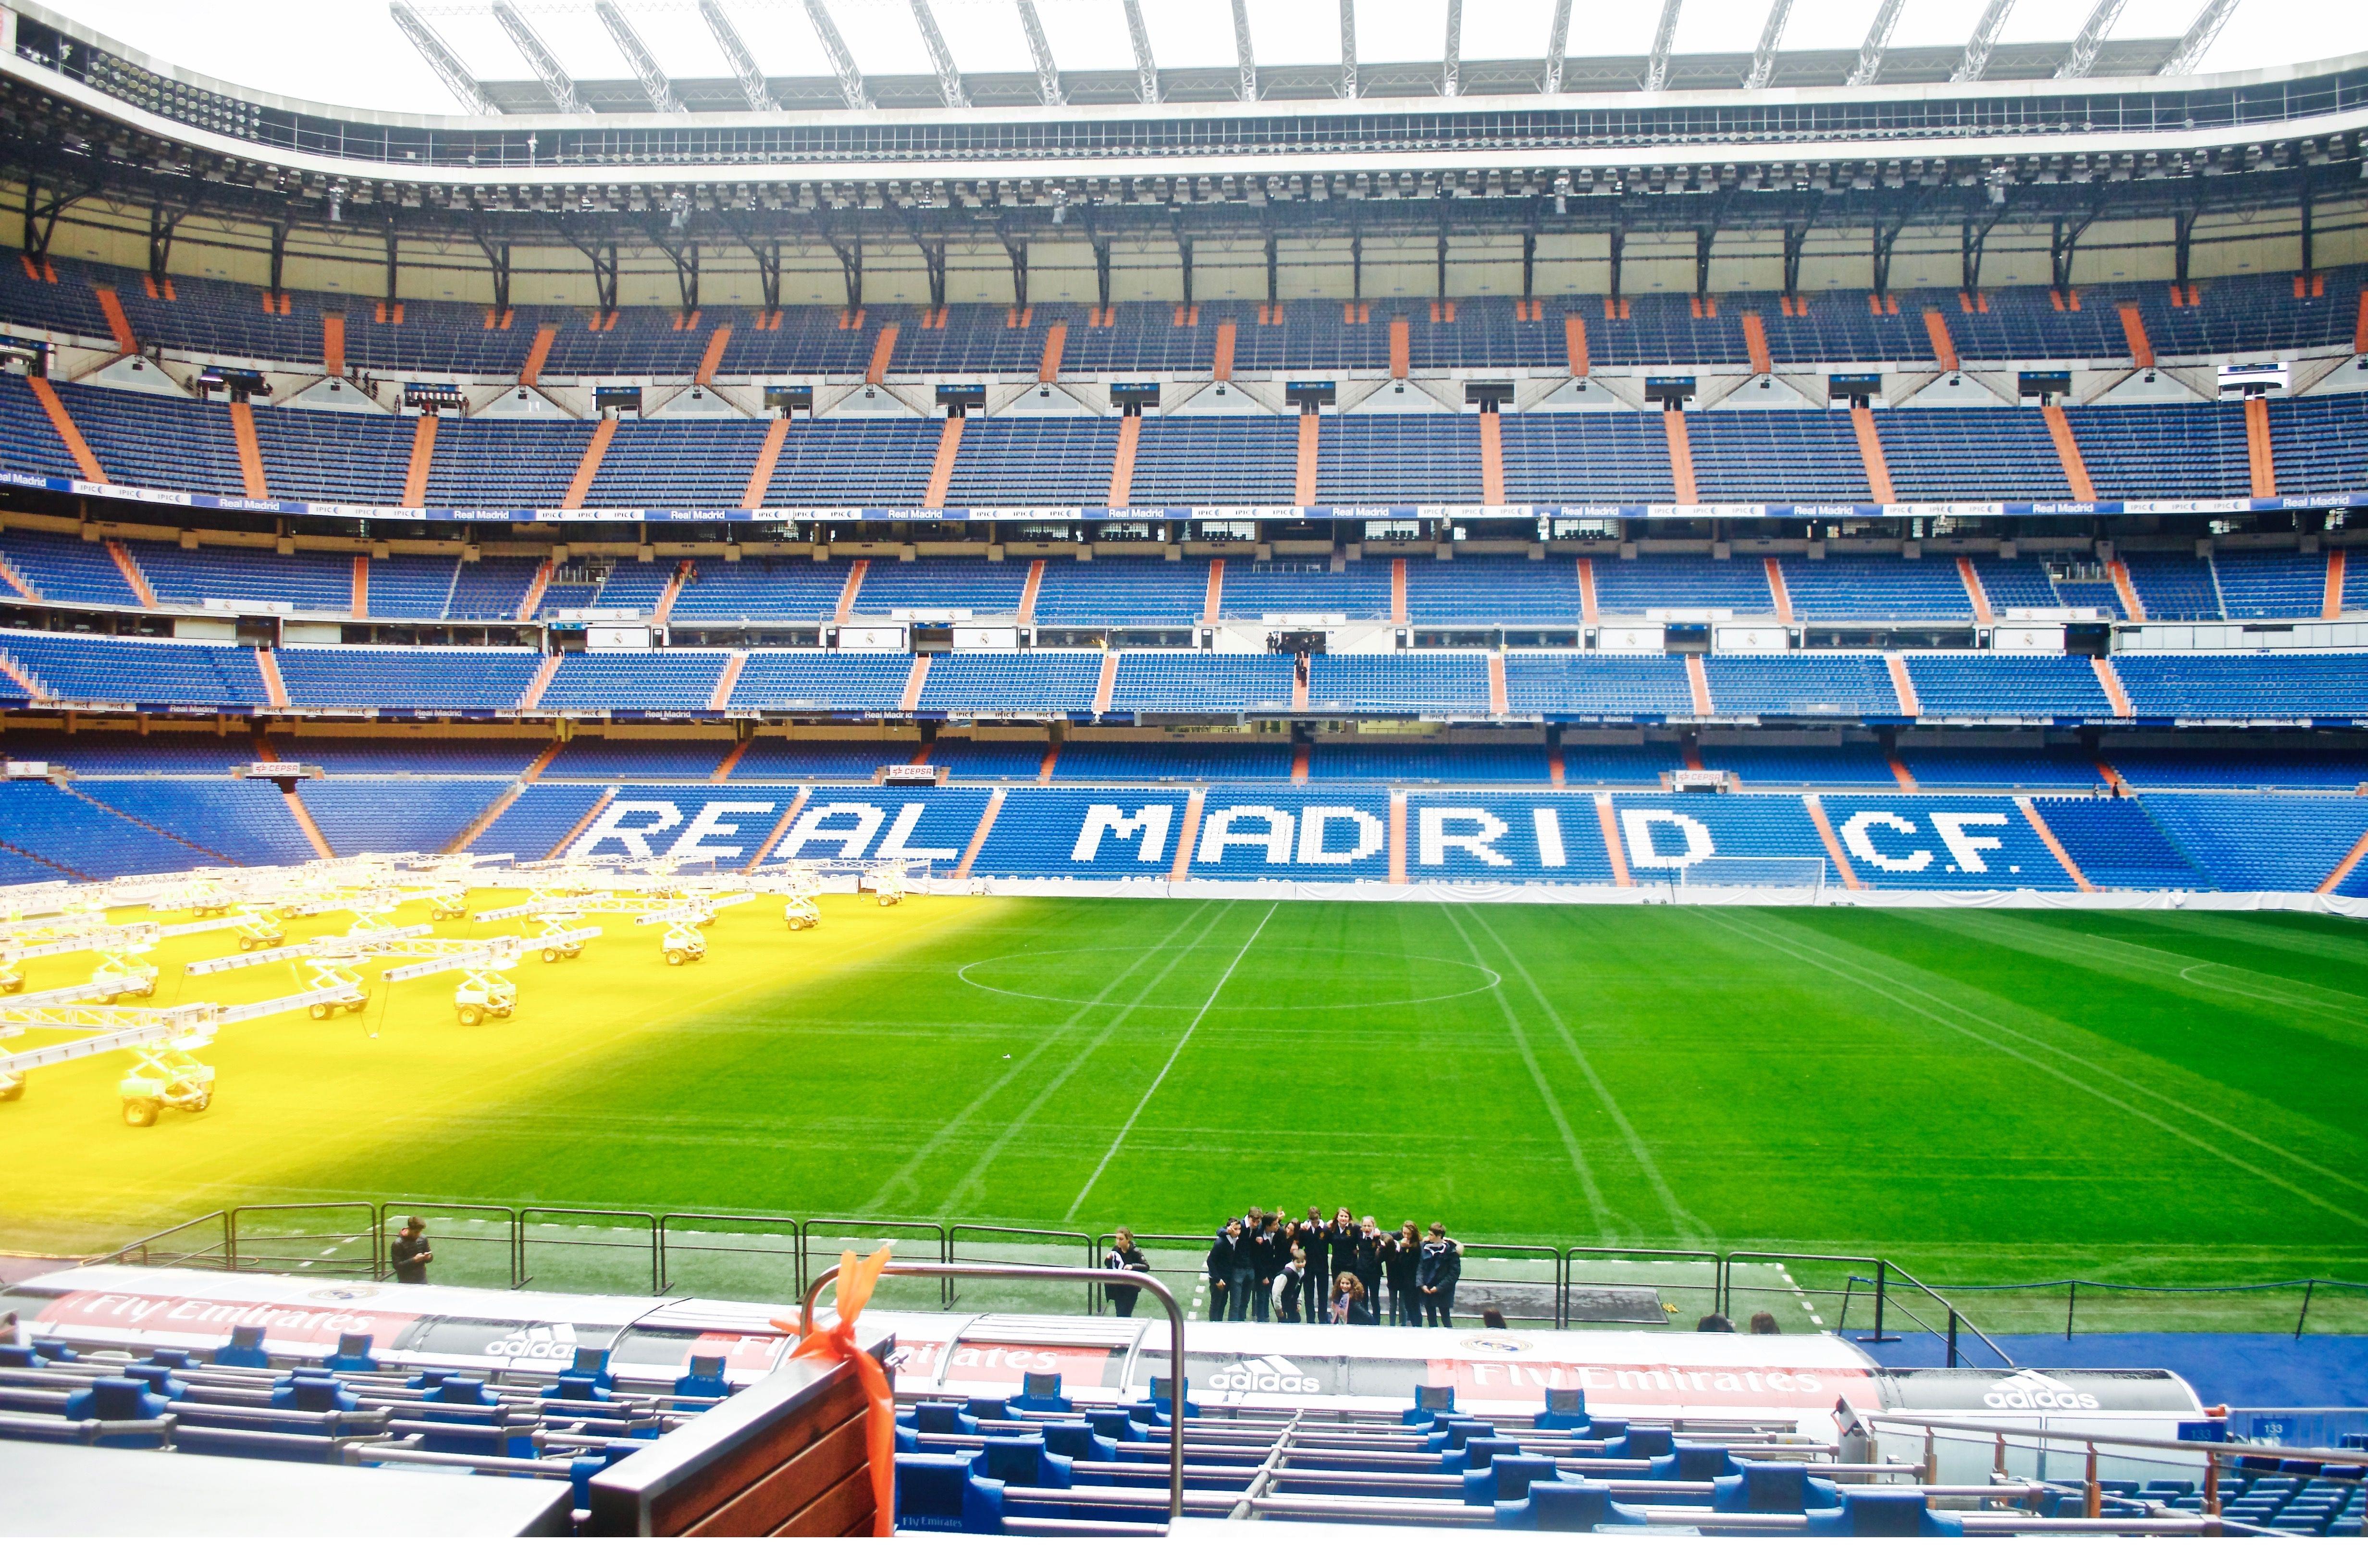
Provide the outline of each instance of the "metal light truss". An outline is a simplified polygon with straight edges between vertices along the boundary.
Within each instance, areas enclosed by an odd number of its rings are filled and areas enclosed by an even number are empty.
[[[577,94],[574,82],[511,0],[493,0],[492,13],[563,114],[588,113]]]
[[[1648,58],[1646,74],[1642,85],[1645,92],[1659,93],[1666,85],[1671,51],[1682,0],[1664,0]]]
[[[22,1028],[63,1030],[91,1028],[97,1031],[79,1040],[47,1045],[0,1057],[0,1075],[18,1075],[34,1069],[114,1051],[184,1039],[221,1027],[311,1007],[324,1001],[346,1004],[361,1000],[359,990],[348,987],[338,990],[312,990],[256,1002],[229,1006],[196,1004],[160,1009],[97,1007],[68,1007],[23,1010],[0,1003],[0,1019],[19,1024]]]
[[[1046,107],[1060,107],[1064,101],[1057,66],[1043,31],[1033,0],[1017,0],[1018,11],[1038,80],[1040,98]]]
[[[2126,0],[2098,0],[2086,22],[2075,39],[2066,58],[2054,74],[2059,80],[2086,78],[2089,74],[2104,41],[2126,4]]]
[[[1355,9],[1355,0],[1338,0],[1340,32],[1340,92],[1343,98],[1354,100],[1360,97]]]
[[[390,0],[391,18],[445,85],[471,113],[484,116],[495,115],[501,112],[485,88],[427,21],[405,0]]]
[[[859,110],[871,109],[873,106],[866,91],[861,74],[838,32],[824,0],[804,0],[805,14],[832,66],[847,108]]]
[[[962,83],[962,75],[938,26],[928,0],[910,0],[912,13],[933,64],[945,107],[951,108],[970,108],[970,100]]]
[[[1772,76],[1777,54],[1793,0],[1771,0],[1749,73],[1744,85],[1748,89],[1756,90],[1766,86]]]
[[[1546,51],[1545,68],[1542,82],[1542,91],[1550,97],[1562,90],[1571,11],[1571,0],[1555,0]]]
[[[1905,0],[1883,0],[1861,50],[1858,62],[1848,80],[1848,85],[1856,87],[1873,85],[1880,74],[1884,59],[1905,4]]]
[[[2177,51],[2159,69],[2158,74],[2169,76],[2185,75],[2192,72],[2203,55],[2207,52],[2237,4],[2237,0],[2209,0],[2182,38]]]
[[[1139,0],[1121,0],[1138,78],[1139,100],[1145,105],[1157,104],[1161,98],[1156,64],[1141,9]],[[1345,6],[1350,0],[1342,0]]]
[[[780,108],[763,74],[719,0],[698,0],[698,8],[723,58],[732,70],[751,112],[774,113]]]
[[[654,108],[663,113],[686,113],[687,109],[666,76],[614,0],[595,0],[595,12],[649,97]]]
[[[1257,69],[1247,9],[1247,0],[1232,0],[1232,13],[1239,81],[1239,97],[1244,102],[1257,101],[1258,95]],[[1032,17],[1032,6],[1029,14]]]

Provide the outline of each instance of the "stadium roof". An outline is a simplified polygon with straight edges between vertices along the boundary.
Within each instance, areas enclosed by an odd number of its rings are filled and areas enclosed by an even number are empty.
[[[272,97],[400,111],[537,116],[897,108],[957,111],[1051,105],[1201,104],[1767,87],[1781,88],[2180,74],[2290,61],[2298,41],[2317,59],[2368,45],[2368,20],[2315,19],[2305,40],[2284,6],[2225,0],[1645,0],[1631,6],[1575,6],[1572,0],[363,0],[297,8],[279,26],[273,0],[253,6],[255,25],[230,30],[150,0],[67,0],[57,9],[91,28],[122,28],[134,47],[197,71],[221,58],[223,76]],[[324,60],[370,60],[367,72],[324,71]]]

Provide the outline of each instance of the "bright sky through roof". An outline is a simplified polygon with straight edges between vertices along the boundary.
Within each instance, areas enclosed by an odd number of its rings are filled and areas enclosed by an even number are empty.
[[[224,26],[223,6],[179,0],[49,0],[56,9],[148,54],[226,81],[294,97],[393,112],[452,112],[453,97],[393,26],[384,0],[237,0],[237,26]],[[2201,68],[2237,70],[2368,51],[2368,6],[2356,0],[2241,0]],[[831,14],[861,70],[870,74],[929,74],[931,67],[907,0],[830,0]],[[1133,62],[1120,0],[1036,0],[1049,44],[1064,70],[1132,70]],[[1032,69],[1012,0],[933,0],[933,10],[958,65],[970,72],[1014,72]],[[1247,0],[1255,55],[1261,66],[1338,62],[1338,13],[1334,0]],[[1141,0],[1155,55],[1164,67],[1232,66],[1234,60],[1230,0]],[[768,75],[827,76],[831,72],[798,0],[723,0],[751,50]],[[1357,0],[1358,52],[1362,62],[1427,61],[1440,56],[1447,0]],[[632,74],[586,0],[517,0],[565,69],[584,79],[624,79]],[[727,74],[691,0],[618,0],[665,71],[686,79]],[[1463,56],[1467,61],[1542,56],[1554,0],[1475,0],[1465,6]],[[420,7],[477,75],[487,80],[525,80],[531,73],[483,3],[422,0]],[[1685,0],[1676,42],[1678,51],[1748,52],[1756,47],[1770,0]],[[1646,0],[1614,6],[1581,0],[1573,7],[1571,54],[1637,54],[1648,49],[1658,6]],[[1795,0],[1781,44],[1785,49],[1849,49],[1860,44],[1880,0]],[[1907,0],[1894,36],[1894,47],[1960,43],[1971,30],[1984,0]],[[2002,36],[2009,41],[2068,39],[2088,9],[2088,0],[2019,0]],[[2177,37],[2193,20],[2203,0],[2128,0],[2112,32],[2121,38]]]

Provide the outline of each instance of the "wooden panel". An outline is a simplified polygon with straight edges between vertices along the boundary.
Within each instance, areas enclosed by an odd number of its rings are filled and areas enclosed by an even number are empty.
[[[828,1391],[754,1441],[715,1455],[709,1463],[648,1503],[651,1534],[668,1536],[686,1534],[743,1494],[767,1481],[776,1471],[850,1420],[860,1420],[864,1406],[860,1384],[849,1370]],[[791,1510],[785,1507],[776,1517],[785,1517]]]
[[[864,1413],[859,1402],[856,1414],[803,1448],[712,1512],[679,1533],[695,1537],[770,1535],[853,1475],[863,1479],[869,1501]]]
[[[796,1516],[774,1530],[771,1534],[781,1537],[868,1536],[874,1534],[874,1498],[868,1470],[860,1470],[845,1478]]]

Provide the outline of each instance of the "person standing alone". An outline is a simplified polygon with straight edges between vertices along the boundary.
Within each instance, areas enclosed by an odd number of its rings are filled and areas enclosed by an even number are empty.
[[[408,1217],[390,1249],[390,1259],[397,1283],[427,1284],[427,1266],[433,1261],[433,1250],[425,1236],[425,1220],[417,1216]]]
[[[1147,1259],[1136,1244],[1130,1229],[1121,1226],[1115,1233],[1102,1265],[1105,1269],[1147,1274],[1152,1272]],[[1112,1285],[1105,1287],[1105,1292],[1111,1305],[1114,1315],[1124,1318],[1133,1315],[1140,1292],[1140,1288]]]

